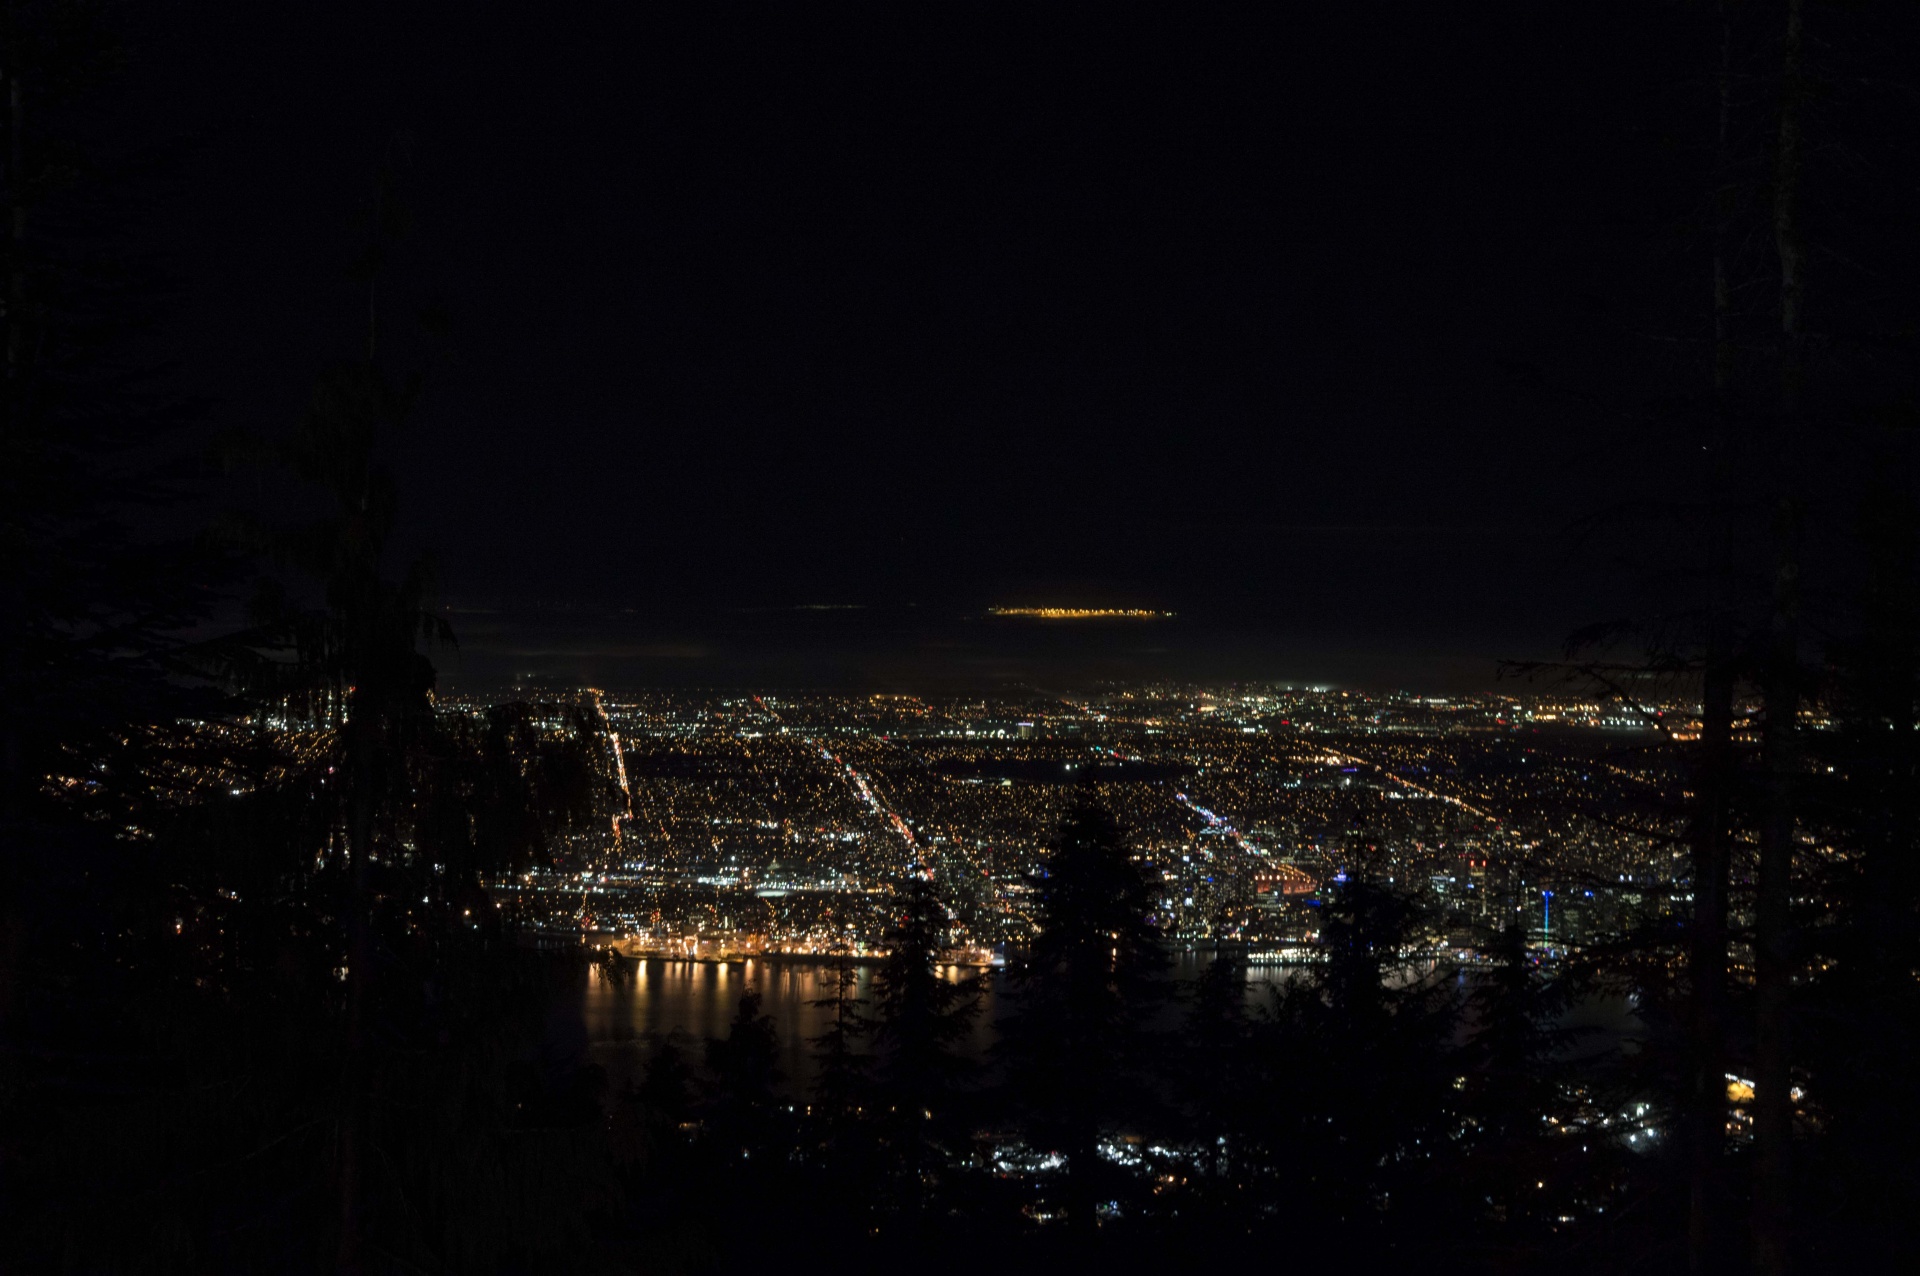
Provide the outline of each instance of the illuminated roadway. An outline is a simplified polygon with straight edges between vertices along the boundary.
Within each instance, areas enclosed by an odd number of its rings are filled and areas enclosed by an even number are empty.
[[[866,777],[813,737],[802,735],[801,740],[818,750],[823,759],[834,764],[841,777],[870,811],[890,825],[903,840],[913,856],[907,870],[922,873],[931,880],[933,871],[924,865],[922,855],[911,830],[903,818],[885,804]],[[772,724],[783,725],[777,713],[770,708],[759,695],[753,695],[753,702]]]
[[[1392,773],[1379,764],[1364,758],[1344,753],[1323,745],[1324,751],[1329,755],[1354,764],[1365,767],[1391,782],[1432,799],[1450,803],[1478,817],[1493,823],[1499,823],[1498,816],[1474,806],[1457,797],[1430,789]]]

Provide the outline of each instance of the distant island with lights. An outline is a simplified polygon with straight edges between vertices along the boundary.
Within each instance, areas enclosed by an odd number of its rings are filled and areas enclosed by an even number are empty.
[[[1146,609],[1061,607],[1014,607],[997,606],[988,608],[988,614],[1001,617],[1030,618],[1048,620],[1105,620],[1109,619],[1150,620],[1171,618],[1176,614],[1170,611]]]

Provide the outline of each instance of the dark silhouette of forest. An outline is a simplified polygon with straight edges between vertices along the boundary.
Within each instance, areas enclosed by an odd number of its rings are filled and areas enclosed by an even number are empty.
[[[147,305],[135,261],[81,229],[113,195],[63,124],[111,62],[111,46],[81,6],[12,4],[5,33],[5,439],[0,461],[0,1009],[1,1251],[8,1271],[695,1272],[802,1263],[872,1271],[1340,1262],[1465,1272],[1894,1270],[1914,1248],[1920,1114],[1906,1090],[1920,1041],[1916,541],[1910,152],[1884,121],[1890,90],[1861,70],[1863,19],[1808,0],[1722,4],[1676,17],[1701,36],[1701,111],[1674,130],[1703,139],[1695,277],[1675,309],[1698,393],[1631,411],[1701,440],[1703,465],[1667,507],[1615,512],[1590,530],[1643,569],[1647,606],[1576,637],[1563,664],[1525,669],[1632,703],[1657,688],[1698,697],[1700,729],[1633,756],[1665,797],[1645,808],[1589,812],[1672,842],[1691,910],[1545,965],[1516,928],[1483,937],[1489,966],[1471,977],[1410,960],[1417,904],[1361,874],[1326,897],[1320,962],[1264,999],[1249,999],[1243,957],[1223,949],[1194,981],[1174,980],[1138,863],[1092,782],[1033,883],[1039,926],[1000,987],[1011,1008],[988,1058],[967,1050],[983,987],[938,969],[951,927],[940,881],[909,874],[894,893],[889,952],[868,997],[841,967],[808,1090],[781,1076],[775,1028],[750,990],[721,1038],[651,1040],[642,1071],[618,1090],[556,1024],[594,955],[532,949],[481,882],[552,858],[607,800],[605,723],[579,704],[516,703],[464,718],[435,712],[436,658],[458,640],[432,611],[428,567],[391,561],[400,509],[381,457],[431,384],[401,368],[374,316],[402,234],[393,182],[382,179],[352,260],[369,299],[364,350],[326,370],[291,428],[223,441],[205,466],[153,462],[181,415],[120,353]],[[1568,1007],[1596,993],[1632,994],[1646,1032],[1634,1050],[1594,1050],[1566,1027]],[[151,511],[187,507],[226,472],[292,495],[186,535]]]

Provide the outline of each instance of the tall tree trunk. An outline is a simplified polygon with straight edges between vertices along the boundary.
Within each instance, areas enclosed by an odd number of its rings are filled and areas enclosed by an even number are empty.
[[[1733,365],[1728,249],[1733,212],[1731,146],[1732,84],[1732,30],[1729,0],[1721,0],[1712,287],[1714,332],[1712,504],[1719,522],[1702,687],[1702,725],[1693,834],[1694,903],[1689,964],[1693,1001],[1688,1135],[1690,1166],[1688,1255],[1692,1276],[1705,1276],[1720,1264],[1724,1187],[1727,933],[1732,718],[1735,683],[1731,588],[1733,532],[1731,506],[1734,434],[1731,398]]]
[[[1729,798],[1734,680],[1725,618],[1715,617],[1703,687],[1703,722],[1693,837],[1694,892],[1690,962],[1693,1004],[1689,1137],[1690,1168],[1689,1271],[1702,1276],[1721,1267],[1721,1220],[1726,1196],[1723,1164],[1726,1122],[1726,983],[1728,948]]]
[[[1868,542],[1869,563],[1861,655],[1860,715],[1866,729],[1878,737],[1884,726],[1884,742],[1873,747],[1878,758],[1873,767],[1864,862],[1864,900],[1871,961],[1878,976],[1905,981],[1904,940],[1915,899],[1915,865],[1912,857],[1915,787],[1920,781],[1915,736],[1916,618],[1914,591],[1915,510],[1910,485],[1912,447],[1910,439],[1896,436],[1878,488],[1870,494],[1863,532]]]
[[[1063,1186],[1069,1233],[1083,1245],[1091,1243],[1097,1228],[1097,1199],[1094,1181],[1098,1158],[1098,1122],[1088,1115],[1076,1119],[1067,1140],[1065,1173]]]
[[[25,184],[23,96],[11,4],[4,13],[5,28],[0,28],[0,76],[4,76],[5,137],[5,194],[8,211],[6,236],[7,277],[4,320],[6,357],[3,412],[0,428],[13,437],[6,441],[13,445],[26,427],[29,388],[25,357],[25,248],[27,209]],[[0,817],[10,817],[24,810],[32,786],[27,772],[21,708],[13,701],[25,675],[27,628],[26,585],[18,555],[10,552],[2,563],[4,595],[0,595],[0,633],[4,704],[0,704]]]
[[[339,1229],[336,1269],[345,1276],[352,1276],[365,1269],[366,1171],[370,1133],[370,1064],[367,1025],[367,1000],[372,971],[370,860],[375,793],[373,724],[362,709],[348,711],[349,773],[351,780],[349,853],[351,857],[348,920],[346,1057],[339,1162]]]
[[[1757,1147],[1753,1234],[1756,1272],[1761,1276],[1784,1276],[1791,1269],[1791,1150],[1794,1111],[1791,1098],[1790,1025],[1792,975],[1791,894],[1795,832],[1794,771],[1796,760],[1799,512],[1795,501],[1781,500],[1776,531],[1779,547],[1774,586],[1774,604],[1765,682],[1765,800],[1761,830],[1756,909],[1756,1025],[1755,1128]]]
[[[1803,169],[1803,0],[1787,0],[1782,57],[1782,94],[1773,205],[1774,240],[1780,265],[1780,493],[1777,504],[1774,595],[1765,678],[1765,794],[1756,903],[1756,1017],[1754,1255],[1757,1276],[1785,1276],[1791,1269],[1791,1149],[1793,1134],[1790,1021],[1793,964],[1791,948],[1791,896],[1795,831],[1793,787],[1798,699],[1799,553],[1800,504],[1792,489],[1797,432],[1801,429],[1804,380],[1803,248],[1797,212]]]
[[[25,245],[27,222],[23,94],[18,65],[6,67],[7,143],[7,185],[9,252],[7,310],[7,376],[12,383],[23,382],[26,351],[26,288]],[[3,32],[9,45],[13,44],[13,31]]]

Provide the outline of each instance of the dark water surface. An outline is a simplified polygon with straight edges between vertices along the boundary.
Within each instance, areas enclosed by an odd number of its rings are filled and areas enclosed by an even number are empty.
[[[1493,689],[1502,658],[1551,657],[1570,625],[1525,636],[1471,624],[1447,625],[1414,641],[1408,629],[1418,618],[1399,614],[1370,623],[1359,617],[1196,605],[1160,619],[1055,621],[1000,617],[960,606],[835,605],[779,607],[647,608],[600,606],[459,605],[450,614],[461,644],[441,672],[448,684],[476,694],[530,682],[622,688],[970,692],[1016,684],[1057,689],[1117,681],[1283,682],[1452,692]]]
[[[833,995],[834,966],[820,961],[757,960],[723,963],[651,959],[629,964],[621,972],[599,965],[587,967],[580,1004],[591,1058],[616,1081],[643,1064],[653,1036],[680,1032],[687,1036],[686,1048],[696,1056],[707,1037],[725,1036],[743,994],[751,987],[762,995],[762,1011],[774,1022],[788,1085],[804,1089],[814,1075],[810,1040],[827,1029],[832,1007],[814,1004]],[[1011,1006],[1003,971],[988,972],[981,1012],[974,1022],[968,1052],[984,1061],[995,1037],[994,1023]],[[1273,980],[1298,973],[1298,968],[1256,968],[1248,977],[1249,1001],[1264,1000]],[[1173,974],[1177,983],[1193,978],[1207,959],[1189,954],[1177,958]],[[858,994],[870,1003],[873,996],[873,965],[856,966]],[[953,966],[944,973],[956,980],[982,972]]]
[[[788,1086],[804,1089],[813,1075],[810,1039],[825,1031],[832,1014],[831,1007],[812,1004],[832,995],[836,970],[824,962],[751,960],[725,963],[649,959],[627,964],[623,973],[597,964],[586,969],[581,1005],[591,1057],[615,1080],[642,1064],[653,1036],[680,1032],[690,1039],[683,1043],[696,1063],[705,1038],[725,1036],[743,995],[750,988],[762,994],[762,1011],[774,1022]],[[981,1015],[975,1022],[972,1049],[983,1057],[992,1040],[991,1018],[1002,1001],[990,980]],[[859,996],[871,1000],[874,967],[856,966]],[[973,972],[956,969],[955,978]]]
[[[815,1075],[810,1039],[825,1031],[833,1010],[815,1003],[832,996],[835,968],[825,961],[760,959],[724,963],[650,959],[619,968],[589,965],[581,976],[579,1008],[590,1060],[606,1069],[611,1083],[618,1087],[642,1067],[654,1036],[681,1033],[691,1061],[697,1064],[706,1038],[725,1036],[743,994],[750,988],[762,994],[762,1010],[775,1024],[787,1088],[803,1091]],[[1625,999],[1606,998],[1584,1001],[1569,1014],[1567,1025],[1584,1031],[1580,1052],[1609,1049],[1640,1034],[1641,1027]],[[968,1052],[985,1061],[995,1036],[995,1022],[1011,1008],[1003,971],[989,972],[981,1012],[974,1023]],[[1250,1009],[1266,1004],[1277,986],[1304,973],[1298,965],[1250,968],[1246,988]],[[1210,959],[1205,953],[1178,954],[1171,972],[1176,986],[1191,982]],[[872,1003],[874,966],[856,966],[858,994]],[[1176,1026],[1180,1011],[1177,997],[1166,1011],[1167,1027]],[[981,972],[955,967],[945,973],[956,979]]]
[[[584,974],[580,1005],[590,1059],[605,1068],[616,1087],[642,1067],[653,1036],[681,1033],[688,1039],[682,1043],[697,1063],[705,1038],[725,1035],[743,994],[751,987],[762,995],[762,1010],[775,1024],[787,1087],[803,1091],[815,1075],[810,1040],[825,1031],[833,1012],[830,1006],[814,1004],[831,996],[836,969],[828,962],[801,960],[752,960],[724,963],[650,959],[615,968],[590,965]],[[1012,1007],[1004,970],[986,973],[981,1011],[974,1022],[967,1053],[984,1062],[995,1039],[995,1023]],[[1298,975],[1299,967],[1261,967],[1248,973],[1249,1005],[1266,1001],[1274,982]],[[1175,984],[1191,982],[1208,958],[1184,953],[1176,958],[1172,972]],[[871,1005],[875,967],[856,966],[858,994]],[[952,966],[943,973],[956,980],[984,972]],[[1168,1006],[1167,1027],[1177,1023],[1178,999]]]

